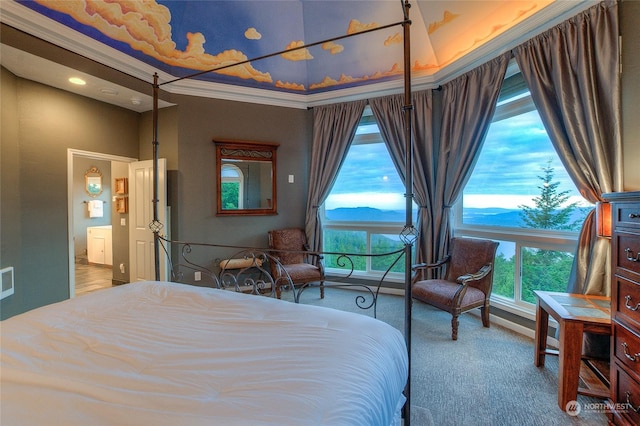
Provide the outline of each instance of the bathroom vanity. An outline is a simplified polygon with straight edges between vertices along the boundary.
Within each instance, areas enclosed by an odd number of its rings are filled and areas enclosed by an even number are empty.
[[[87,250],[88,262],[92,264],[112,265],[112,225],[105,225],[103,226],[97,226],[87,227]]]

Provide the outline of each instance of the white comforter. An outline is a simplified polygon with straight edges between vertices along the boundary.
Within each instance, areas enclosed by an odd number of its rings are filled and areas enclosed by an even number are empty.
[[[387,324],[366,316],[261,297],[171,283],[141,282],[98,292],[38,309],[1,322],[1,401],[0,422],[2,426],[27,425],[389,425],[403,400],[401,394],[407,378],[406,348],[401,333]]]

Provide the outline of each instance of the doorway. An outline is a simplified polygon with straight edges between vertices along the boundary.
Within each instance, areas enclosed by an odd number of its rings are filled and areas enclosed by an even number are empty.
[[[68,237],[69,259],[69,294],[72,299],[76,294],[76,277],[84,282],[79,294],[110,286],[115,274],[121,277],[126,274],[126,266],[128,262],[128,228],[126,215],[114,214],[115,191],[112,186],[115,179],[121,176],[128,176],[128,165],[138,159],[99,153],[68,149]],[[107,245],[102,248],[109,252],[110,256],[101,256],[99,263],[89,262],[87,251],[90,243],[87,228],[105,231],[108,229],[110,235],[101,240],[97,237],[93,240]],[[103,191],[97,195],[84,190],[83,177],[89,166],[95,164],[103,177]],[[103,202],[104,206],[102,214],[90,214],[89,201]],[[118,223],[111,223],[116,219]]]

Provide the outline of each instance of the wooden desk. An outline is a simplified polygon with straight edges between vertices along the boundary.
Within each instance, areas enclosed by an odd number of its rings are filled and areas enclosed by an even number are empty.
[[[587,332],[596,334],[611,335],[610,299],[607,297],[542,291],[533,291],[537,299],[535,340],[535,354],[534,365],[539,366],[544,366],[546,354],[559,355],[558,382],[558,405],[564,412],[568,402],[576,400],[578,393],[605,399],[610,395],[608,389],[579,389],[579,382],[582,354],[583,333]],[[559,323],[560,334],[558,351],[547,349],[547,339],[549,314]]]

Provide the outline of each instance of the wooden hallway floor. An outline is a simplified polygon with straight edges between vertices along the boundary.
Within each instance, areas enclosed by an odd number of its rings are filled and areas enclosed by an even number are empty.
[[[106,288],[112,287],[112,279],[113,275],[111,266],[91,265],[76,263],[75,266],[75,294],[78,296]]]

